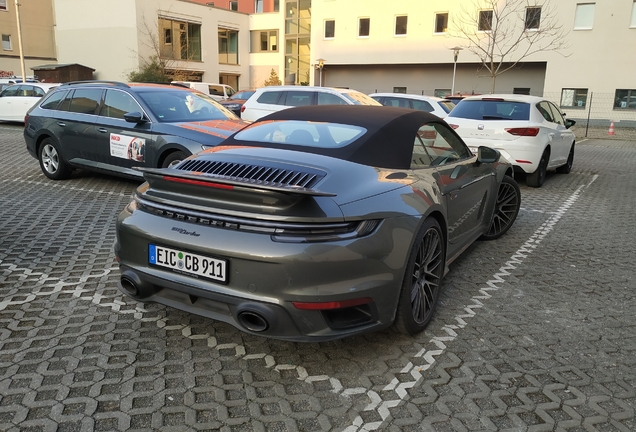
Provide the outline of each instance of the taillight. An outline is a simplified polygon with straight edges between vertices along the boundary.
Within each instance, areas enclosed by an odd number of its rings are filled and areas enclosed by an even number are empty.
[[[24,118],[24,123],[26,128],[29,119],[29,115],[27,113]]]
[[[242,105],[240,111],[243,112],[245,111],[245,105]]]
[[[368,304],[372,302],[372,298],[356,298],[358,299],[343,300],[339,301],[325,302],[291,302],[297,309],[306,310],[329,310],[345,308],[363,305]]]
[[[512,135],[519,136],[537,136],[539,132],[539,128],[529,127],[525,127],[527,128],[506,128],[505,130]]]
[[[456,129],[460,126],[459,125],[451,124],[449,124],[450,127],[455,130]]]

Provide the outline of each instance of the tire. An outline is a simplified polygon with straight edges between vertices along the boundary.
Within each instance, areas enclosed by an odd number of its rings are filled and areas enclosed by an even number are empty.
[[[41,169],[45,176],[53,180],[61,180],[69,178],[73,170],[64,160],[57,144],[52,138],[45,138],[42,142],[38,150],[38,158]]]
[[[573,164],[574,154],[575,144],[573,143],[570,150],[566,164],[563,165],[557,168],[556,171],[561,174],[569,174],[571,171]]]
[[[181,151],[177,151],[170,153],[164,160],[161,167],[162,168],[168,168],[174,166],[191,155],[185,152]]]
[[[521,200],[521,196],[519,187],[516,181],[511,177],[506,175],[502,180],[498,192],[491,224],[487,232],[480,237],[481,240],[493,240],[499,238],[508,231],[515,221],[519,211]]]
[[[441,283],[445,268],[445,243],[439,223],[432,217],[425,220],[416,237],[409,257],[398,303],[394,328],[401,333],[413,335],[423,331],[433,316],[438,300]]]
[[[526,178],[526,182],[528,186],[537,188],[542,186],[546,177],[547,169],[549,158],[549,151],[546,149],[542,155],[537,170],[531,174],[527,174]]]

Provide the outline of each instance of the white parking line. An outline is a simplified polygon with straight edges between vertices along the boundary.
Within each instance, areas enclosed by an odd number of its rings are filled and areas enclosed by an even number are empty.
[[[273,356],[267,353],[247,354],[244,346],[236,343],[218,344],[214,336],[207,334],[193,334],[191,326],[185,325],[167,325],[168,318],[159,316],[143,317],[150,312],[139,305],[134,307],[116,298],[103,302],[109,298],[94,291],[91,295],[84,295],[92,291],[83,287],[89,279],[104,277],[117,270],[116,267],[105,269],[99,274],[84,275],[71,282],[42,273],[0,262],[0,271],[6,274],[21,272],[21,281],[32,280],[36,286],[26,297],[18,293],[20,300],[13,301],[11,297],[3,299],[0,303],[0,311],[8,306],[29,302],[39,296],[44,296],[59,292],[71,294],[76,297],[123,314],[132,314],[136,318],[145,322],[156,322],[157,326],[166,330],[180,330],[183,336],[192,339],[206,339],[208,347],[218,350],[233,349],[236,356],[245,360],[262,359],[264,366],[279,372],[283,370],[294,370],[299,380],[309,383],[320,381],[328,381],[331,387],[331,391],[344,397],[365,394],[371,401],[362,411],[377,411],[382,421],[365,422],[361,415],[356,417],[351,425],[344,430],[350,432],[378,430],[390,415],[390,408],[397,406],[406,398],[408,389],[417,385],[422,378],[421,373],[435,364],[436,358],[444,352],[448,344],[457,338],[459,331],[467,325],[466,320],[475,316],[478,309],[492,296],[489,292],[500,290],[499,286],[533,251],[554,228],[557,223],[579,198],[583,190],[589,187],[599,176],[595,175],[589,183],[581,186],[553,213],[485,284],[463,309],[465,313],[456,315],[452,320],[454,324],[447,324],[440,329],[442,333],[432,338],[429,342],[433,349],[422,348],[413,358],[423,358],[426,364],[422,366],[414,366],[411,361],[399,373],[412,375],[412,381],[400,381],[395,377],[382,391],[395,391],[396,399],[383,401],[378,393],[363,387],[344,388],[338,379],[327,375],[310,376],[304,367],[287,364],[277,364]],[[53,287],[53,290],[42,290],[46,287]]]
[[[128,197],[131,195],[131,192],[128,193],[100,190],[93,188],[83,188],[71,186],[69,182],[51,182],[31,180],[17,179],[11,179],[9,180],[0,180],[0,183],[16,183],[27,184],[51,187],[63,190],[75,191],[88,192],[94,192],[113,196]]]

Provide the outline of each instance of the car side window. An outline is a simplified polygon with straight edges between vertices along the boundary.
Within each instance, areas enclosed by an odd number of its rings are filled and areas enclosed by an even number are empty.
[[[317,95],[317,105],[347,105],[346,101],[336,95],[328,93],[318,92]]]
[[[287,91],[285,97],[285,101],[283,105],[290,106],[305,106],[312,105],[312,101],[314,92],[306,91]]]
[[[34,89],[32,85],[22,85],[18,87],[18,92],[17,96],[24,97],[33,97],[34,95]]]
[[[100,113],[103,116],[114,118],[123,119],[125,114],[132,112],[138,112],[142,113],[142,110],[135,100],[127,93],[116,90],[107,90],[103,106]]]
[[[550,103],[548,103],[549,106],[551,110],[553,119],[554,119],[554,123],[556,123],[560,125],[565,125],[565,122],[563,116],[561,112],[554,104]]]
[[[544,101],[537,104],[537,108],[544,118],[546,120],[552,123],[555,123],[554,119],[552,116],[551,110],[549,105],[548,102]]]
[[[416,135],[411,168],[426,166],[439,166],[451,163],[468,158],[472,156],[465,144],[458,138],[446,127],[438,123],[429,123],[420,127]]]
[[[42,88],[38,87],[33,87],[33,96],[37,97],[41,97],[45,95],[45,91]]]
[[[408,99],[392,97],[385,97],[383,103],[383,105],[403,108],[411,108],[411,106]]]
[[[267,91],[265,92],[264,92],[258,97],[257,102],[264,104],[280,104],[278,99],[281,99],[281,94],[284,92],[278,91]]]
[[[1,97],[11,97],[18,96],[19,88],[20,86],[13,86],[5,89],[0,96]]]
[[[413,109],[419,110],[427,112],[433,112],[434,110],[433,106],[429,103],[426,101],[417,100],[413,99],[411,102],[413,106]]]
[[[69,111],[72,112],[86,114],[95,114],[101,102],[101,98],[103,91],[100,89],[76,89],[69,107]]]
[[[59,91],[51,93],[45,100],[44,100],[40,106],[40,108],[45,109],[55,109],[67,93],[66,91]]]

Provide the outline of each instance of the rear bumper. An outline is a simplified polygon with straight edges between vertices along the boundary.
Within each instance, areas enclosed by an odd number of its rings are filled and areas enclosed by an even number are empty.
[[[516,169],[520,169],[528,174],[535,172],[537,168],[544,150],[546,146],[535,142],[530,142],[520,139],[510,141],[477,139],[465,138],[464,140],[468,147],[472,149],[482,146],[486,146],[498,150],[505,159],[513,165]]]
[[[115,252],[120,262],[121,277],[119,287],[122,292],[138,301],[159,303],[230,324],[245,332],[272,338],[306,342],[331,340],[389,327],[394,319],[409,245],[394,241],[393,234],[398,228],[399,220],[385,220],[373,234],[360,239],[330,243],[274,243],[269,235],[239,232],[221,228],[195,226],[199,237],[192,237],[176,234],[172,229],[173,225],[184,223],[138,211],[131,214],[125,209],[118,218]],[[151,243],[226,259],[229,274],[227,284],[201,279],[148,264],[148,247]],[[369,298],[367,304],[330,310],[309,310],[296,308],[292,302],[322,303]]]

